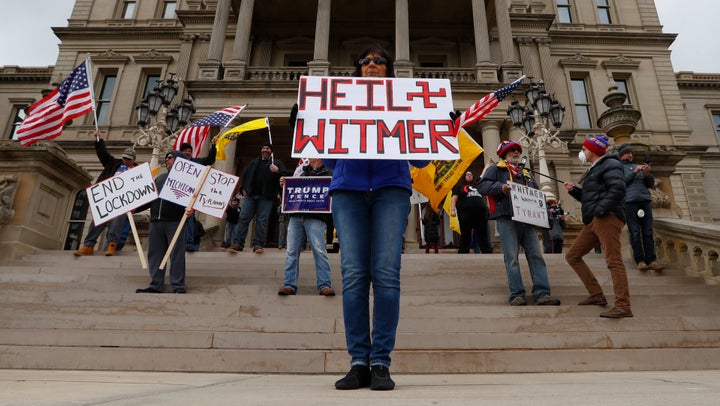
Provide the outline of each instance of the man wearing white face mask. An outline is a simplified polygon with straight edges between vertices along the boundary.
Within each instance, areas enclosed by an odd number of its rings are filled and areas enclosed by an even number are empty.
[[[510,195],[511,186],[509,181],[538,189],[537,183],[527,170],[522,167],[521,160],[522,146],[513,140],[503,142],[498,146],[497,155],[502,159],[496,164],[488,167],[478,186],[479,193],[488,197],[490,219],[496,219],[504,260],[510,293],[509,302],[511,306],[526,306],[525,291],[521,275],[519,263],[519,252],[520,246],[524,249],[529,268],[532,281],[532,296],[536,305],[560,305],[560,300],[551,296],[549,280],[545,263],[534,226],[524,223],[512,220],[513,210]]]
[[[609,311],[600,313],[600,317],[615,318],[633,317],[630,307],[629,288],[626,269],[622,260],[620,235],[626,219],[623,205],[626,192],[623,168],[617,153],[606,154],[609,139],[602,134],[584,141],[579,157],[581,162],[588,162],[592,165],[581,178],[582,188],[570,182],[564,183],[570,195],[581,202],[582,218],[584,225],[566,255],[566,260],[580,278],[591,296],[577,304],[606,306],[608,302],[596,278],[582,257],[591,251],[600,242],[611,274],[615,297],[614,307]]]

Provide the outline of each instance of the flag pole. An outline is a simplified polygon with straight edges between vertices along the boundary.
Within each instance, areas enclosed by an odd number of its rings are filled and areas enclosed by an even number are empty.
[[[86,57],[87,71],[88,81],[92,102],[92,108],[94,115],[94,122],[96,133],[99,133],[99,129],[97,115],[95,96],[93,82],[91,60],[88,52]],[[99,142],[99,137],[100,136],[96,135],[96,141]]]
[[[270,125],[268,117],[265,117],[265,123],[268,130],[269,143],[272,145],[273,144],[272,139],[272,137]],[[274,162],[274,152],[271,152],[271,164],[275,163]]]

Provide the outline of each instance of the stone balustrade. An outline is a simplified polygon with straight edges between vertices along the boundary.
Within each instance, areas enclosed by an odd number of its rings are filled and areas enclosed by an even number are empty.
[[[718,259],[720,252],[720,225],[696,222],[687,220],[671,218],[654,218],[654,234],[657,254],[660,261],[673,267],[677,267],[685,270],[687,275],[692,276],[703,277],[708,284],[720,285],[720,263]]]
[[[280,81],[297,81],[301,75],[308,75],[308,69],[301,67],[249,67],[247,71],[246,79],[251,81],[255,80]],[[476,83],[476,75],[474,69],[440,68],[415,68],[413,73],[415,78],[444,79],[448,79],[452,83]],[[347,77],[352,76],[353,68],[345,67],[336,67],[330,69],[330,76],[343,77]]]

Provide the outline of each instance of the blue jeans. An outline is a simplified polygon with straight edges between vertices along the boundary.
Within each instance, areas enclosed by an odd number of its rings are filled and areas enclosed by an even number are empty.
[[[654,246],[653,229],[652,202],[628,202],[625,204],[626,214],[626,222],[628,229],[634,259],[636,263],[644,262],[648,264],[657,259]],[[640,218],[637,213],[641,209],[645,212],[644,217]]]
[[[326,223],[321,220],[313,218],[307,218],[300,216],[291,216],[289,220],[288,229],[284,286],[288,286],[296,290],[299,271],[299,262],[301,251],[304,246],[306,241],[310,241],[310,246],[314,257],[316,273],[316,287],[318,292],[327,287],[331,287],[331,271],[326,249],[326,242],[325,238],[326,228]]]
[[[524,249],[529,268],[532,281],[532,295],[535,302],[551,294],[546,265],[541,252],[537,234],[533,225],[514,221],[509,218],[497,218],[497,224],[510,292],[509,301],[511,301],[516,297],[524,297],[526,292],[523,283],[519,263],[519,247]]]
[[[228,222],[226,222],[225,234],[225,238],[224,242],[229,246],[235,244],[240,245],[239,237],[239,233],[240,223],[233,224]]]
[[[332,209],[334,224],[337,229],[340,247],[343,288],[343,307],[346,341],[352,365],[381,365],[389,367],[391,362],[390,353],[394,348],[400,308],[400,273],[403,238],[407,224],[410,207],[410,192],[404,188],[388,187],[369,192],[333,191]],[[373,291],[373,303],[372,334],[370,328],[369,292],[371,284]]]
[[[239,244],[243,248],[251,220],[256,216],[255,233],[253,239],[253,247],[264,247],[267,225],[270,214],[273,204],[273,199],[267,199],[257,196],[247,196],[244,200],[239,219],[239,230],[238,234]]]
[[[84,240],[83,245],[88,246],[95,246],[99,237],[101,236],[103,231],[108,228],[107,238],[109,242],[114,242],[116,243],[120,242],[120,236],[122,233],[123,228],[128,221],[127,215],[122,215],[100,225],[95,225],[94,221],[90,224],[87,235]]]

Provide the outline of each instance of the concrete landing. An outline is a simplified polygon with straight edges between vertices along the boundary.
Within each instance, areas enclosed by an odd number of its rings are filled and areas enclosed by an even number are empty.
[[[393,391],[380,392],[363,389],[351,391],[335,391],[333,384],[340,375],[286,375],[244,374],[164,373],[75,371],[0,370],[0,405],[107,405],[111,406],[152,405],[273,405],[286,404],[295,406],[310,405],[525,405],[541,406],[546,405],[716,405],[720,396],[720,370],[690,371],[616,372],[568,373],[429,375],[393,375],[398,387]]]

